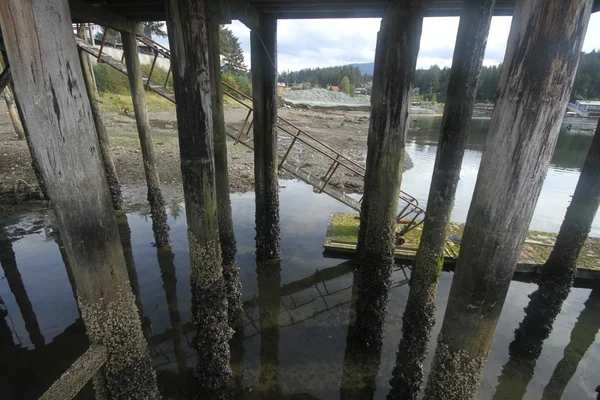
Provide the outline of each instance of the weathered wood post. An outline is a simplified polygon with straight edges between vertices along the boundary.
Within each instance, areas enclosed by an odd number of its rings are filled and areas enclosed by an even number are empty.
[[[418,399],[423,382],[423,364],[427,351],[431,330],[435,324],[435,301],[438,279],[443,266],[446,235],[459,178],[469,128],[472,116],[477,84],[481,71],[495,0],[465,0],[463,3],[448,86],[448,100],[445,106],[433,175],[428,198],[426,216],[414,267],[411,274],[410,291],[403,317],[403,335],[397,352],[396,365],[393,371],[388,399]]]
[[[547,385],[544,390],[542,400],[560,400],[569,382],[575,374],[578,366],[587,351],[594,343],[600,327],[600,289],[594,288],[591,292],[577,321],[571,332],[570,340],[569,344],[565,347],[563,357],[557,365]]]
[[[0,264],[3,270],[5,278],[18,306],[31,342],[37,350],[41,348],[45,345],[45,340],[38,323],[37,317],[33,308],[17,265],[16,258],[10,238],[6,236],[5,232],[0,231]]]
[[[162,247],[168,244],[169,240],[168,232],[169,228],[167,224],[167,216],[164,199],[160,187],[160,181],[151,133],[150,124],[146,104],[146,100],[136,38],[134,34],[126,32],[121,32],[124,53],[136,121],[144,165],[144,169],[148,191],[148,200],[151,210],[154,236],[157,247]]]
[[[115,168],[109,143],[108,133],[105,125],[100,107],[100,102],[90,55],[80,48],[78,48],[85,84],[90,103],[98,138],[105,172],[108,180],[114,210],[121,210],[123,206],[123,201],[121,188]]]
[[[129,287],[123,254],[113,213],[108,185],[103,169],[96,132],[71,26],[71,17],[67,0],[46,0],[43,7],[36,2],[24,0],[8,0],[0,2],[0,19],[5,43],[12,66],[16,93],[23,104],[37,104],[23,109],[25,125],[29,127],[30,139],[46,183],[60,231],[76,282],[79,304],[90,342],[107,347],[109,359],[96,380],[97,396],[104,398],[154,399],[159,397],[154,373],[143,335],[133,296]]]
[[[8,87],[4,91],[4,97],[11,120],[16,134],[19,140],[25,140],[25,135],[23,126],[19,118],[17,110],[12,96]]]
[[[236,253],[236,240],[234,235],[228,173],[227,148],[227,139],[223,106],[223,90],[221,78],[221,72],[219,36],[218,1],[210,0],[208,4],[209,10],[208,20],[209,62],[212,76],[211,83],[211,92],[213,119],[213,130],[217,208],[219,224],[219,231],[222,256],[223,273],[226,287],[228,303],[228,318],[230,327],[242,316],[240,271],[235,259]]]
[[[253,127],[256,206],[256,260],[269,260],[281,258],[280,237],[279,202],[277,167],[277,88],[276,84],[277,68],[277,18],[273,15],[260,14],[258,30],[251,30],[251,50],[253,105],[254,112]]]
[[[402,2],[391,5],[382,25],[383,32],[378,44],[387,43],[384,54],[378,60],[384,60],[381,78],[381,92],[372,104],[370,134],[367,167],[365,178],[365,191],[362,207],[368,207],[362,245],[355,276],[357,283],[358,297],[356,307],[356,335],[366,344],[375,345],[382,340],[391,282],[391,274],[394,261],[397,204],[400,190],[406,133],[408,127],[410,102],[422,27],[424,8],[424,1],[416,1],[409,4]]]
[[[369,193],[373,193],[376,189],[372,187],[374,180],[370,179],[370,175],[374,173],[374,169],[372,165],[376,157],[376,152],[377,148],[376,143],[377,138],[374,128],[374,119],[370,118],[368,135],[367,140],[367,146],[366,167],[360,213],[360,221],[357,246],[357,260],[363,253],[368,218],[369,206]],[[374,64],[373,82],[371,100],[371,110],[377,105],[382,94],[384,68],[386,59],[388,39],[388,21],[389,15],[384,15],[380,24],[380,29],[377,36]]]
[[[172,60],[182,171],[190,251],[192,298],[192,317],[197,330],[193,345],[198,353],[198,373],[201,387],[208,392],[223,390],[230,374],[228,342],[231,336],[231,330],[228,325],[227,300],[223,274],[219,237],[213,142],[213,123],[211,101],[211,75],[209,62],[210,52],[208,46],[206,1],[184,0],[170,0],[167,4],[167,24]]]
[[[581,48],[591,12],[592,0],[566,3],[535,0],[525,0],[516,4],[499,86],[499,97],[493,113],[472,202],[469,211],[442,329],[439,337],[431,375],[428,380],[425,397],[429,399],[470,399],[475,397],[488,356],[495,329],[557,139],[566,106],[572,87]]]
[[[530,297],[530,301],[525,309],[525,317],[515,332],[515,341],[510,345],[511,354],[521,357],[532,356],[538,358],[542,343],[549,335],[552,329],[553,323],[569,293],[575,277],[577,260],[591,229],[592,224],[600,203],[600,122],[599,122],[570,204],[568,208],[554,246],[548,259],[543,266],[539,282],[539,287]]]
[[[599,122],[573,196],[553,249],[542,270],[538,288],[530,297],[530,301],[525,309],[525,317],[515,332],[515,338],[509,346],[510,358],[504,367],[495,395],[495,399],[512,398],[521,398],[525,393],[527,386],[533,375],[537,360],[541,354],[544,342],[549,336],[553,328],[554,321],[560,312],[563,304],[571,290],[576,271],[576,262],[588,235],[597,210],[600,205],[600,122]]]

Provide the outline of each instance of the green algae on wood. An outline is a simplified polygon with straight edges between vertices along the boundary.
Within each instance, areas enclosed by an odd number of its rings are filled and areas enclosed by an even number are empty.
[[[324,247],[327,251],[342,253],[355,253],[358,239],[359,225],[359,215],[354,213],[332,213],[329,220]],[[557,234],[543,231],[529,231],[522,249],[517,268],[517,272],[540,272],[542,266],[546,261],[553,247]],[[600,238],[589,237],[585,243],[577,262],[578,276],[582,278],[600,279]],[[451,222],[446,233],[446,240],[444,266],[448,267],[455,263],[460,250],[460,239],[463,235],[464,223]],[[405,235],[406,241],[404,245],[396,247],[395,256],[396,261],[410,264],[414,261],[422,230],[420,225]],[[450,236],[459,238],[459,240],[452,240]]]

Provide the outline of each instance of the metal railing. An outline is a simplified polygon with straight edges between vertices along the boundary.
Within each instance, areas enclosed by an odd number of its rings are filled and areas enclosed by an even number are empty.
[[[341,171],[364,180],[366,168],[342,154],[284,118],[278,116],[277,129],[292,141],[283,151],[279,164],[279,169],[288,166],[287,171],[305,181],[314,187],[318,193],[326,193],[339,200],[341,200],[325,189],[332,189],[331,181],[335,174]],[[300,165],[290,167],[294,163],[289,161],[292,150],[299,144],[305,146],[329,160],[329,164],[326,173],[315,180],[307,180],[299,176],[297,172],[302,169]],[[401,226],[397,234],[401,238],[397,243],[402,244],[404,235],[424,223],[425,210],[419,206],[418,199],[401,190],[399,198],[399,212],[397,216],[397,223]],[[248,110],[242,126],[235,134],[226,133],[235,140],[235,144],[241,144],[253,150],[250,143],[252,139],[251,132],[253,124],[253,117],[252,98],[223,81],[223,94],[235,101]],[[138,41],[152,49],[154,53],[154,58],[147,77],[146,88],[156,90],[156,87],[151,87],[152,77],[156,60],[159,54],[170,60],[172,55],[167,48],[145,36],[135,35]],[[356,210],[360,212],[360,201],[343,202]],[[161,84],[162,88],[166,88],[172,69],[170,66],[165,79]],[[97,57],[101,61],[103,44]],[[306,176],[315,175],[306,172]],[[105,36],[108,29],[104,29]],[[168,100],[174,101],[174,98]]]
[[[292,138],[279,163],[280,170],[287,160],[295,145],[299,142],[317,152],[331,161],[326,173],[320,178],[322,186],[316,186],[317,192],[322,193],[340,167],[358,177],[365,179],[366,168],[350,159],[282,117],[278,117],[277,129]],[[425,210],[419,206],[418,200],[402,190],[400,194],[401,208],[396,220],[402,227],[398,236],[402,236],[423,223],[425,214]],[[228,134],[234,139],[236,144],[240,143],[251,149],[249,143],[251,139],[250,132],[253,122],[250,118],[253,112],[252,107],[247,103],[252,101],[251,97],[239,91],[223,81],[225,95],[237,102],[248,110],[241,128],[233,135]]]

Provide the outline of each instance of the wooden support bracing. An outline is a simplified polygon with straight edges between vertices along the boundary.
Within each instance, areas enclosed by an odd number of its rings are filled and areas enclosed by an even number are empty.
[[[151,208],[153,228],[155,240],[157,247],[161,247],[169,244],[169,228],[167,224],[167,217],[164,199],[160,187],[160,181],[151,133],[151,129],[146,104],[146,100],[136,38],[132,33],[122,32],[122,41],[131,93],[134,110],[142,154],[144,169],[148,191],[148,201]]]
[[[229,362],[229,341],[231,333],[228,323],[227,304],[220,245],[214,148],[212,97],[212,74],[209,60],[211,56],[207,23],[209,19],[206,3],[193,0],[169,0],[166,5],[169,40],[172,60],[183,185],[187,217],[192,291],[192,319],[197,330],[193,345],[197,351],[198,365],[197,369],[199,384],[206,396],[223,388],[226,384],[231,373]]]
[[[58,399],[65,400],[72,400],[86,384],[106,362],[108,357],[107,352],[105,347],[96,345],[91,345],[85,353],[55,382],[40,398],[40,400],[54,400]]]
[[[495,0],[464,0],[448,85],[448,100],[445,107],[437,153],[427,204],[427,211],[411,278],[410,292],[404,313],[402,329],[403,335],[398,350],[388,400],[398,399],[415,400],[419,397],[423,381],[423,365],[427,352],[431,330],[435,324],[435,301],[438,280],[442,269],[448,228],[459,178],[469,128],[472,116],[477,84],[481,71]]]
[[[24,121],[29,128],[30,140],[46,184],[77,288],[77,299],[91,344],[106,346],[108,360],[95,382],[105,398],[155,399],[159,397],[155,376],[143,336],[132,293],[128,286],[124,258],[114,217],[108,184],[103,169],[95,127],[72,30],[69,8],[67,0],[46,0],[43,7],[36,2],[24,0],[8,0],[0,3],[0,18],[5,44],[12,67],[16,93],[23,104],[36,104],[36,107],[23,107]]]
[[[362,232],[358,265],[355,275],[357,282],[356,335],[363,343],[373,345],[381,342],[389,297],[391,276],[394,260],[398,202],[402,172],[406,132],[408,128],[410,102],[423,22],[424,1],[416,1],[409,4],[399,3],[392,5],[383,20],[378,45],[386,47],[378,49],[377,65],[374,89],[379,91],[372,96],[371,122],[369,127],[367,165],[361,215]]]
[[[109,144],[109,140],[107,130],[103,118],[100,106],[100,101],[90,57],[88,53],[79,48],[78,50],[85,84],[97,133],[105,173],[107,177],[114,210],[121,210],[123,206],[123,201],[121,188],[113,161],[112,154]]]
[[[279,203],[277,168],[277,90],[276,86],[277,64],[277,18],[271,15],[260,15],[260,28],[251,32],[251,42],[253,103],[254,115],[253,123],[254,131],[254,160],[256,203],[256,256],[258,260],[278,259],[281,255],[280,242]]]
[[[492,117],[472,202],[468,214],[444,320],[425,394],[427,399],[472,399],[476,396],[490,349],[495,330],[528,228],[556,143],[567,103],[571,92],[579,58],[592,7],[592,0],[565,3],[539,0],[526,0],[517,3],[513,19],[499,85],[498,98]]]

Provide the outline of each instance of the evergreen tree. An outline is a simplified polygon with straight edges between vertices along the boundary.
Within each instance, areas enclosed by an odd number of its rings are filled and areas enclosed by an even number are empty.
[[[219,34],[220,50],[222,67],[222,71],[236,75],[244,75],[247,68],[244,62],[244,56],[238,39],[230,29],[221,26]]]
[[[350,82],[348,77],[346,76],[345,76],[340,80],[339,85],[340,91],[347,94],[350,94]]]

